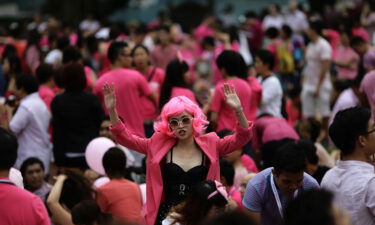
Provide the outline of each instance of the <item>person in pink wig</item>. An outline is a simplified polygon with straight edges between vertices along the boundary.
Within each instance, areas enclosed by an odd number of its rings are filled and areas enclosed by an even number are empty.
[[[105,84],[103,88],[105,104],[110,116],[112,126],[111,130],[117,142],[122,145],[144,154],[147,156],[146,186],[147,201],[143,211],[145,223],[149,225],[158,224],[165,218],[171,207],[176,205],[184,201],[192,186],[206,179],[213,180],[220,180],[219,158],[238,149],[247,143],[252,138],[252,123],[247,121],[242,108],[241,103],[233,87],[228,84],[223,84],[223,92],[226,102],[233,110],[237,118],[238,124],[234,134],[221,139],[214,133],[203,134],[208,123],[206,117],[198,106],[185,96],[180,96],[172,98],[162,109],[160,119],[154,126],[155,132],[151,138],[142,138],[131,133],[119,118],[116,109],[116,102],[115,89],[114,85]]]

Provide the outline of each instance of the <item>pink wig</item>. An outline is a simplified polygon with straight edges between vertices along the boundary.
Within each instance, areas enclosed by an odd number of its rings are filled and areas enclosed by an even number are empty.
[[[169,136],[174,137],[175,136],[169,126],[169,119],[172,117],[177,116],[185,112],[189,113],[193,118],[192,122],[193,130],[193,136],[199,136],[203,133],[206,128],[208,123],[207,118],[197,104],[193,102],[188,98],[184,96],[178,96],[173,98],[166,103],[163,108],[160,116],[160,120],[154,124],[154,129],[156,132],[160,132]]]

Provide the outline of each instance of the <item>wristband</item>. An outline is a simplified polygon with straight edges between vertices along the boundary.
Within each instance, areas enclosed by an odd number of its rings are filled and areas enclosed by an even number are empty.
[[[243,108],[241,107],[234,112],[237,114],[241,114],[239,113],[243,112]]]

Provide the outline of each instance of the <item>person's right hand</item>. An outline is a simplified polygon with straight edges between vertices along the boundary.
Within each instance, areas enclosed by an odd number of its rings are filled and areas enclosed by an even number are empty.
[[[107,110],[111,110],[115,109],[116,105],[116,98],[115,93],[114,84],[109,85],[111,84],[106,83],[103,87],[104,100]]]

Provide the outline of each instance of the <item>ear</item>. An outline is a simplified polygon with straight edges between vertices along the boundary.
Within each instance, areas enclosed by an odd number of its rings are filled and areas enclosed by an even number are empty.
[[[367,143],[367,138],[365,136],[359,135],[357,140],[360,147],[365,147]]]

